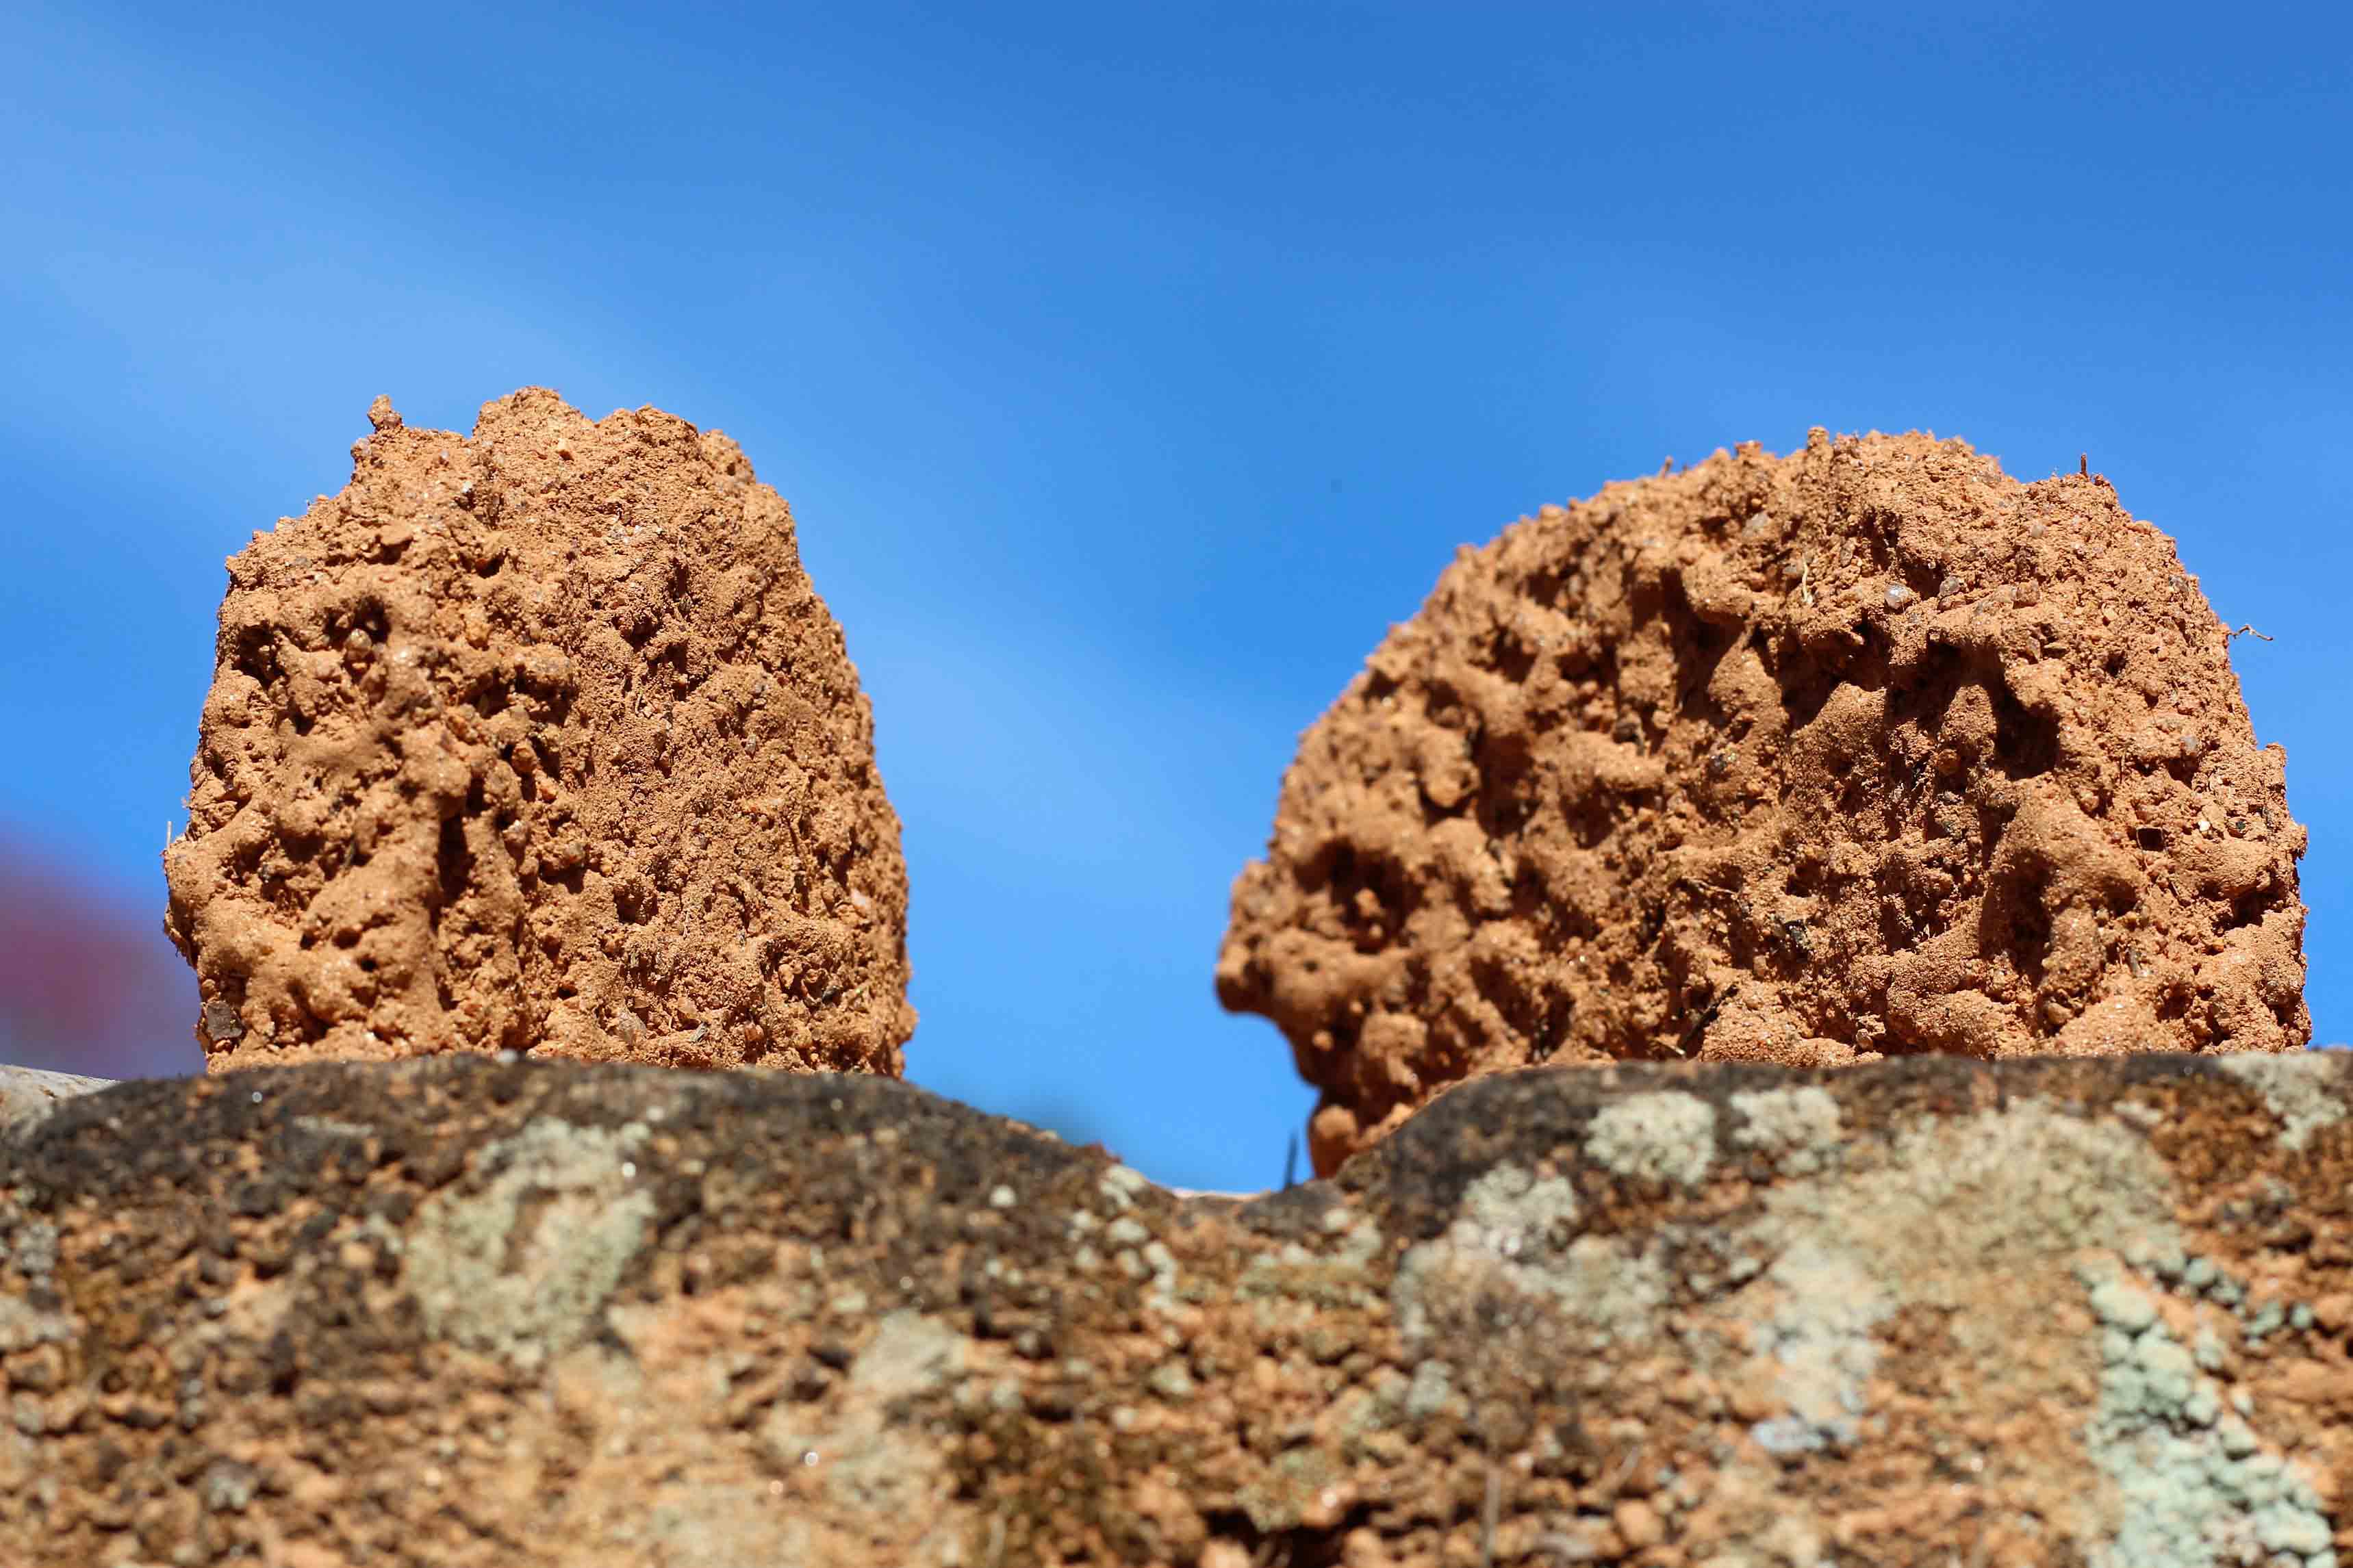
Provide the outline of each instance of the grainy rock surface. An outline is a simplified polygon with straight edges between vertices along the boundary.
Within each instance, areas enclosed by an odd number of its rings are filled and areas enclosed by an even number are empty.
[[[1395,628],[1303,743],[1284,781],[1268,856],[1239,878],[1217,980],[1224,1005],[1274,1019],[1323,1097],[1311,1131],[1315,1168],[1328,1173],[1454,1080],[1529,1064],[1686,1058],[1817,1067],[1902,1055],[2294,1050],[2308,1040],[2296,868],[2306,834],[2286,814],[2281,750],[2257,747],[2228,657],[2229,636],[2159,531],[2129,516],[2097,476],[2020,484],[1958,440],[1814,436],[1781,460],[1753,446],[1519,521],[1482,551],[1462,550],[1415,620]]]
[[[167,850],[168,930],[200,977],[198,1035],[212,1071],[301,1060],[522,1049],[536,1055],[701,1066],[763,1065],[897,1072],[914,1016],[906,1001],[905,879],[897,823],[873,764],[871,712],[836,625],[802,571],[790,511],[728,438],[649,407],[594,422],[535,387],[485,405],[472,436],[407,427],[380,398],[348,486],[230,558],[214,683],[202,712],[185,834]]]
[[[28,1121],[43,1114],[66,1099],[112,1086],[111,1080],[86,1076],[0,1065],[0,1126]]]
[[[874,1076],[708,1075],[472,1058],[323,1066],[119,1087],[70,1100],[0,1139],[0,1561],[37,1568],[262,1562],[287,1568],[1092,1563],[1894,1565],[2333,1564],[2353,1474],[2353,1060],[2303,1058],[1894,1062],[1832,1073],[1738,1065],[1538,1069],[1462,1084],[1335,1178],[1253,1200],[1177,1199],[1113,1161]]]

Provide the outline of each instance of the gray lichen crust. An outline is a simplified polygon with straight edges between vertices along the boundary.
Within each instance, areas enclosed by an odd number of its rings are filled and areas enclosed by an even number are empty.
[[[452,1061],[322,1067],[106,1089],[0,1135],[0,1562],[33,1565],[149,1563],[1905,1563],[2077,1562],[2092,1568],[2255,1562],[2334,1568],[2353,1455],[2353,1153],[2343,1058],[2212,1063],[2175,1057],[1984,1066],[1939,1059],[1826,1074],[1734,1068],[1532,1070],[1463,1086],[1333,1178],[1251,1200],[1176,1197],[1098,1151],[1077,1151],[892,1081]]]
[[[477,1163],[488,1175],[479,1193],[446,1187],[421,1204],[399,1248],[427,1333],[534,1367],[584,1338],[641,1243],[655,1204],[628,1155],[646,1142],[647,1127],[633,1122],[616,1131],[542,1119],[482,1151]]]

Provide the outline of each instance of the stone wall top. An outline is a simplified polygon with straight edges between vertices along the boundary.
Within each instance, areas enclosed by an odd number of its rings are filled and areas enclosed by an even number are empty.
[[[690,1073],[469,1058],[313,1067],[115,1087],[68,1100],[0,1137],[0,1561],[18,1563],[2334,1563],[2353,1440],[2353,1147],[2345,1058],[2170,1057],[1982,1064],[1936,1058],[1835,1071],[1705,1066],[1530,1070],[1462,1084],[1333,1177],[1250,1200],[1173,1195],[1115,1160],[879,1077]]]

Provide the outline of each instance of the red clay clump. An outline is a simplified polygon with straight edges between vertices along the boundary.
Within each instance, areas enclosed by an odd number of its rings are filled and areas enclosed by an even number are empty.
[[[202,712],[186,833],[167,849],[168,930],[200,980],[199,1038],[213,1071],[290,1061],[512,1049],[571,1058],[898,1072],[914,1015],[906,1001],[905,878],[897,822],[873,765],[871,712],[839,629],[800,565],[790,511],[729,439],[649,407],[591,422],[548,390],[531,388],[484,406],[472,437],[409,427],[379,398],[350,484],[230,558],[213,686]]]
[[[1829,1066],[1899,1055],[2294,1050],[2308,1041],[2296,868],[2306,836],[2286,813],[2281,749],[2258,747],[2228,658],[2229,637],[2162,532],[2126,513],[2103,479],[2074,476],[2021,485],[1963,443],[1915,435],[1831,439],[1817,429],[1804,450],[1778,460],[1755,445],[1521,521],[1483,550],[1461,550],[1416,619],[1395,628],[1303,742],[1284,781],[1268,858],[1240,874],[1217,978],[1223,1005],[1276,1021],[1324,1099],[1311,1127],[1315,1168],[1327,1173],[1452,1081],[1533,1063],[1689,1058]]]

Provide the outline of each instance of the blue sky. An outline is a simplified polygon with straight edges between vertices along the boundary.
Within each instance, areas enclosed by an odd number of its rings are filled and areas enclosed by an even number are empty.
[[[2304,871],[2318,1038],[2353,1036],[2353,750],[2337,716],[2351,686],[2353,300],[2353,26],[2341,7],[1852,7],[1316,5],[503,8],[435,17],[358,7],[128,8],[13,6],[0,79],[0,475],[9,554],[0,579],[0,829],[74,864],[143,923],[161,916],[158,847],[184,795],[227,553],[343,480],[369,399],[385,392],[412,424],[469,429],[479,405],[524,384],[552,384],[591,416],[649,403],[733,435],[796,510],[805,558],[874,698],[883,776],[906,826],[919,1029],[909,1076],[959,1099],[1097,1136],[1165,1182],[1263,1186],[1310,1102],[1271,1026],[1219,1013],[1209,981],[1231,877],[1261,846],[1294,742],[1461,543],[1483,542],[1520,513],[1751,437],[1787,451],[1814,425],[1961,434],[2029,479],[2093,458],[2131,510],[2171,531],[2222,616],[2274,636],[2233,647],[2260,738],[2288,747],[2291,806],[2313,831]],[[120,1071],[192,1068],[193,1045],[174,1037]]]

